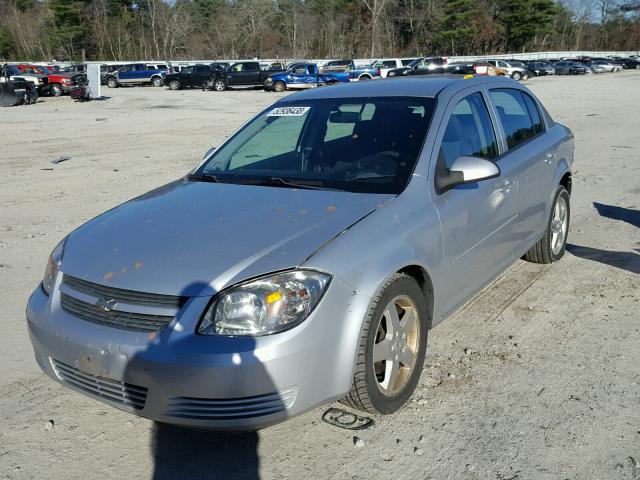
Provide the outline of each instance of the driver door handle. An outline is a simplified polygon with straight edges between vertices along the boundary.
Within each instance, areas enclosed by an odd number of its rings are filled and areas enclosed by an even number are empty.
[[[500,183],[497,189],[496,190],[501,193],[506,194],[508,194],[511,190],[512,186],[516,185],[516,180],[509,179],[505,179],[500,182]]]

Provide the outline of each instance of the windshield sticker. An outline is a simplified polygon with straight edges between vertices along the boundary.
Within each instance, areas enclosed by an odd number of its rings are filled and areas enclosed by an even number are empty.
[[[308,112],[311,107],[307,106],[302,106],[298,107],[281,107],[275,108],[267,114],[267,117],[276,116],[302,116]]]

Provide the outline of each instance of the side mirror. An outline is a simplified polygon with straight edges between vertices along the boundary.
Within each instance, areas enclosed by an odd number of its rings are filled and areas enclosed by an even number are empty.
[[[204,156],[204,160],[208,159],[213,153],[216,149],[216,147],[212,147],[208,149],[208,150]]]
[[[493,162],[484,158],[469,156],[460,156],[454,161],[449,170],[445,170],[438,173],[436,179],[436,184],[439,191],[444,192],[458,185],[462,184],[473,183],[498,177],[500,173],[499,167]]]

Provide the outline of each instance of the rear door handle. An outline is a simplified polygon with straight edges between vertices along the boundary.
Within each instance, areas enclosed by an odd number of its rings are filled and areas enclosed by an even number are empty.
[[[549,152],[548,152],[545,154],[544,163],[551,164],[556,158],[556,157],[555,153]]]

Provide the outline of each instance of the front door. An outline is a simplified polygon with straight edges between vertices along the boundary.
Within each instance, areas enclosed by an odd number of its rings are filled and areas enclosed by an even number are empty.
[[[432,200],[440,215],[444,250],[442,313],[446,314],[482,287],[494,276],[512,261],[512,252],[514,244],[513,229],[514,220],[517,214],[517,173],[507,164],[499,166],[502,174],[496,178],[458,186],[444,192],[439,192],[433,187]],[[498,158],[500,151],[497,132],[485,95],[478,89],[464,92],[454,97],[448,106],[436,140],[434,181],[439,171],[449,168],[459,156],[474,156],[494,160]]]

